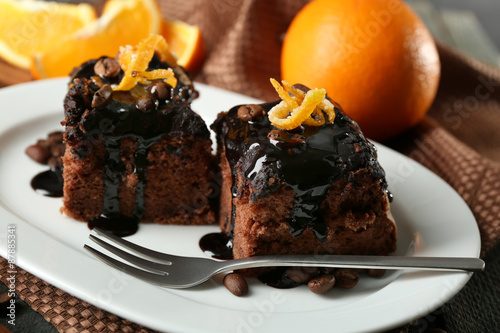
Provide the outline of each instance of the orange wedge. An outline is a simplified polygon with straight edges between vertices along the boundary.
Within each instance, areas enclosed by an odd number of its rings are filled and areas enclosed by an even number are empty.
[[[136,45],[144,38],[152,34],[160,34],[162,29],[162,18],[155,0],[109,0],[104,7],[102,16],[67,38],[57,47],[49,49],[36,55],[32,59],[30,70],[35,79],[63,76],[68,75],[73,68],[88,60],[104,56],[115,57],[121,45]]]
[[[205,56],[204,46],[201,32],[199,27],[191,25],[181,21],[169,20],[163,20],[163,34],[169,46],[170,50],[178,57],[177,62],[179,65],[191,72],[195,72],[200,68]]]
[[[78,4],[80,5],[40,1],[28,1],[0,0],[0,57],[11,64],[21,68],[30,68],[30,59],[35,53],[56,47],[61,41],[66,34],[70,34],[80,29],[87,24],[95,20],[96,14],[92,6],[85,4]]]

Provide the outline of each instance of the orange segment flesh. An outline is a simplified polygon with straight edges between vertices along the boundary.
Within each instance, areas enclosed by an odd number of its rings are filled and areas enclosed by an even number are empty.
[[[200,68],[205,56],[204,46],[201,32],[199,27],[195,26],[179,21],[171,20],[173,21],[165,20],[163,22],[163,35],[167,41],[168,44],[173,53],[178,56],[177,63],[186,69],[191,72],[195,72]]]
[[[32,75],[36,78],[42,78],[62,76],[68,75],[73,68],[88,60],[104,56],[113,56],[118,52],[120,45],[136,45],[144,38],[152,34],[157,34],[161,32],[162,24],[161,16],[155,0],[109,0],[104,8],[102,16],[66,39],[57,47],[38,54],[32,60],[31,67]]]
[[[40,1],[26,1],[0,0],[0,57],[11,64],[21,68],[29,69],[30,63],[30,58],[35,54],[48,48],[59,47],[62,38],[67,34],[70,34],[80,29],[89,23],[95,20],[96,14],[92,6],[85,4],[68,4]]]

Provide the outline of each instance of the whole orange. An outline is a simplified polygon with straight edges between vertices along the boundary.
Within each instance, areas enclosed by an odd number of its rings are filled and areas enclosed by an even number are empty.
[[[392,137],[417,124],[425,115],[434,100],[439,83],[440,67],[438,52],[432,37],[422,22],[408,6],[399,0],[314,0],[303,8],[293,20],[286,34],[282,50],[281,61],[282,78],[291,83],[301,83],[312,88],[324,88],[330,97],[341,105],[346,113],[358,123],[366,136],[372,139],[381,141]]]

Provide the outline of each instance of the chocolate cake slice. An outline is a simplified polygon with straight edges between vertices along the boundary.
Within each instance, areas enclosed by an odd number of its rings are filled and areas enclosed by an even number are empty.
[[[375,147],[366,140],[357,124],[344,114],[338,104],[327,98],[320,103],[331,105],[330,118],[333,122],[324,121],[325,114],[316,106],[308,119],[292,129],[284,129],[269,120],[277,114],[281,113],[283,123],[296,116],[296,110],[291,110],[283,115],[283,102],[236,106],[227,112],[221,113],[211,127],[217,132],[218,156],[222,177],[219,224],[222,230],[232,237],[233,257],[238,258],[269,254],[343,254],[386,255],[396,250],[396,226],[390,211],[390,198],[384,172],[378,162]],[[300,106],[300,97],[304,98],[308,89],[302,86],[289,86]],[[282,107],[277,112],[271,110]],[[314,122],[316,126],[306,124]]]
[[[63,160],[64,194],[62,211],[67,215],[78,220],[104,224],[113,221],[117,223],[154,222],[161,224],[203,224],[215,222],[215,215],[210,205],[212,164],[211,141],[207,127],[202,118],[190,108],[190,102],[198,96],[190,79],[169,52],[163,39],[158,36],[153,36],[135,48],[123,48],[117,59],[104,57],[86,62],[74,70],[64,102],[65,118],[62,123],[65,127],[64,138],[66,148]],[[146,51],[150,54],[149,60],[138,58]]]

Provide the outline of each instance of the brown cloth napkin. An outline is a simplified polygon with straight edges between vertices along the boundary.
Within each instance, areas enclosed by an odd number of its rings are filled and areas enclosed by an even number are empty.
[[[462,291],[444,306],[433,313],[393,332],[423,332],[428,328],[439,327],[451,332],[499,332],[500,328],[494,311],[499,309],[500,287],[497,281],[500,271],[500,244],[500,215],[500,69],[486,65],[442,45],[438,45],[442,66],[442,76],[438,95],[427,118],[415,128],[385,144],[402,152],[426,166],[445,180],[461,195],[474,214],[480,230],[482,242],[482,256],[486,255],[487,268],[485,272],[475,275]],[[201,26],[207,54],[203,69],[194,77],[198,81],[266,100],[277,99],[269,81],[269,77],[280,78],[279,64],[281,43],[287,28],[293,17],[307,1],[212,0],[158,0],[164,17],[181,20]],[[19,269],[17,291],[18,295],[62,332],[150,332],[148,330],[81,301],[24,271]],[[1,260],[0,278],[4,283],[7,277],[5,260]],[[20,73],[21,81],[27,78],[26,73]],[[0,70],[7,66],[0,64]]]

